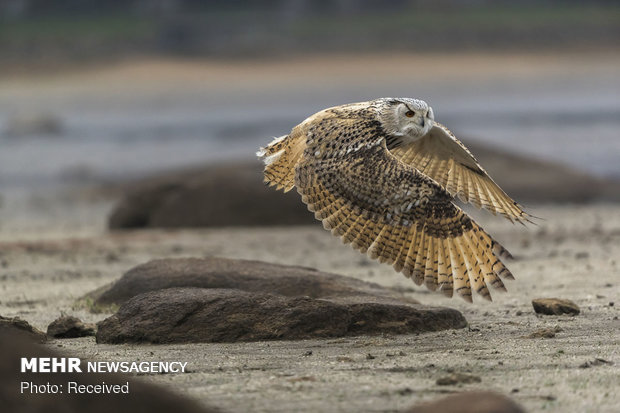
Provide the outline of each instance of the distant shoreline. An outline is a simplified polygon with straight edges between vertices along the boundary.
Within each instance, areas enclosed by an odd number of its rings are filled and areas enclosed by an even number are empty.
[[[425,65],[436,61],[465,64],[460,69],[469,72],[492,73],[501,69],[503,73],[521,73],[529,63],[543,64],[547,69],[562,68],[568,62],[576,64],[575,71],[581,66],[589,68],[604,65],[617,65],[620,61],[616,46],[600,45],[591,47],[578,47],[555,50],[521,50],[501,49],[497,50],[413,51],[331,51],[270,55],[222,56],[184,56],[150,53],[139,53],[127,55],[111,56],[94,59],[56,59],[37,61],[0,61],[0,81],[55,80],[76,76],[125,75],[128,68],[140,68],[153,70],[154,75],[172,74],[174,70],[211,71],[215,74],[224,74],[232,68],[248,66],[258,70],[301,69],[316,65],[320,65],[329,72],[339,72],[363,62],[365,67],[356,67],[368,71],[379,65],[414,62]],[[242,74],[252,77],[251,71],[246,71]],[[146,80],[136,73],[136,80]],[[444,70],[439,67],[440,73]]]

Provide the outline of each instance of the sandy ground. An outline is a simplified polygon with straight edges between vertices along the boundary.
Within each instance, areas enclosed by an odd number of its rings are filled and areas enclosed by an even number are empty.
[[[620,410],[620,325],[618,308],[620,261],[620,205],[545,207],[530,208],[534,214],[545,219],[526,229],[480,213],[477,220],[517,257],[509,265],[517,279],[508,284],[509,294],[495,293],[493,304],[478,300],[472,305],[418,288],[387,266],[376,263],[345,246],[318,226],[306,227],[163,231],[159,230],[107,233],[103,226],[109,203],[86,204],[67,199],[46,206],[47,214],[35,214],[29,209],[0,209],[0,315],[21,317],[42,329],[62,313],[73,314],[87,321],[98,321],[108,316],[73,308],[76,298],[119,277],[125,270],[153,258],[217,255],[310,266],[379,283],[405,292],[425,304],[451,306],[464,312],[470,328],[428,334],[297,341],[224,344],[161,345],[97,345],[93,338],[49,341],[48,346],[61,348],[83,357],[116,361],[188,361],[189,374],[144,375],[143,378],[233,412],[256,411],[394,411],[453,392],[475,389],[492,389],[510,395],[531,411],[580,412],[611,412]],[[583,310],[579,316],[535,316],[530,301],[538,297],[559,297],[574,300]],[[482,382],[457,386],[437,386],[435,381],[453,371],[480,376]],[[562,329],[554,339],[523,338],[537,329],[557,326]],[[616,364],[583,368],[579,366],[598,357]]]
[[[393,77],[393,82],[401,82],[408,77],[413,84],[419,79],[437,83],[458,75],[486,82],[524,77],[533,78],[563,76],[579,76],[585,73],[603,76],[617,74],[617,65],[620,57],[610,52],[574,53],[433,53],[409,55],[396,53],[390,54],[350,54],[312,55],[287,59],[215,60],[193,59],[151,59],[122,61],[115,65],[103,65],[103,69],[77,67],[73,73],[69,71],[54,72],[44,71],[34,74],[28,71],[5,72],[1,78],[3,95],[27,99],[34,93],[40,96],[56,95],[59,91],[71,98],[88,94],[97,98],[119,94],[130,95],[134,91],[161,93],[199,91],[206,88],[210,91],[215,87],[228,91],[232,88],[240,92],[249,89],[272,90],[283,85],[305,89],[309,81],[320,79],[321,87],[329,88],[367,80],[371,76],[377,77],[377,83],[382,84],[391,79],[382,79],[386,75]]]

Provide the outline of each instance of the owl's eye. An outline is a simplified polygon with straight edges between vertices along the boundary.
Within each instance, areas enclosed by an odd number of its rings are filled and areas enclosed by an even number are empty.
[[[410,118],[414,116],[415,114],[415,112],[410,110],[406,112],[405,115],[405,116]]]

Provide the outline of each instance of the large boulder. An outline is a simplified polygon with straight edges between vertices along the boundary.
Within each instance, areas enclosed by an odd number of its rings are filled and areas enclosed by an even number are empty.
[[[73,338],[89,336],[94,336],[96,329],[94,324],[84,323],[78,318],[73,316],[61,316],[48,325],[47,332],[47,336],[55,338]]]
[[[263,183],[262,168],[258,162],[249,162],[222,166],[218,165],[195,170],[165,175],[128,185],[125,196],[111,214],[109,220],[109,227],[113,229],[124,228],[155,227],[206,227],[290,225],[309,224],[315,222],[313,214],[308,211],[295,190],[285,194],[268,187]]]
[[[302,267],[272,264],[263,262],[212,257],[203,259],[189,258],[155,260],[131,269],[119,280],[107,289],[99,290],[88,297],[98,307],[120,305],[118,312],[98,325],[97,341],[108,343],[135,342],[167,343],[172,342],[188,342],[245,341],[275,339],[294,339],[389,333],[395,334],[431,331],[464,327],[467,322],[460,312],[450,309],[423,306],[399,293],[372,283]]]
[[[454,328],[463,328],[466,324],[464,317],[456,310],[408,304],[394,300],[390,303],[367,301],[364,296],[327,299],[315,299],[308,297],[288,297],[274,294],[254,293],[234,289],[168,288],[138,295],[123,304],[117,313],[99,323],[97,337],[98,343],[142,343],[233,342],[267,340],[288,340],[363,335],[416,333]]]
[[[312,268],[275,264],[266,262],[215,257],[205,258],[182,258],[154,260],[131,269],[112,285],[106,289],[98,290],[90,296],[96,306],[120,305],[136,295],[151,291],[174,287],[223,288],[237,289],[250,292],[270,293],[291,297],[307,296],[313,298],[324,298],[350,296],[365,296],[369,301],[383,298],[411,303],[417,302],[378,284],[366,282],[353,278],[319,271]]]

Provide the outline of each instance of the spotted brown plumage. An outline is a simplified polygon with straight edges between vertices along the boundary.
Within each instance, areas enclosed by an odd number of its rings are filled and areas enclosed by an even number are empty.
[[[433,111],[423,100],[384,98],[373,101],[344,105],[324,110],[310,117],[294,128],[289,135],[277,139],[257,153],[265,162],[264,176],[267,183],[285,191],[296,187],[307,207],[324,226],[344,242],[375,259],[389,264],[419,285],[423,283],[431,290],[438,290],[450,297],[455,292],[468,301],[472,301],[472,288],[485,298],[492,299],[487,286],[506,291],[502,279],[514,278],[499,258],[510,254],[492,238],[453,202],[453,195],[518,222],[528,220],[528,215],[496,185],[467,149],[445,127],[434,123]]]

